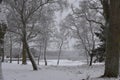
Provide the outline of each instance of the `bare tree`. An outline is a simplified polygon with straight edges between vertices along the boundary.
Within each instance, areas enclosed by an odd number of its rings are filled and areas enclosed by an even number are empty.
[[[10,63],[12,63],[12,52],[13,50],[12,51],[13,47],[13,43],[12,38],[12,34],[10,34]]]
[[[82,45],[87,57],[87,64],[89,60],[90,61],[89,63],[90,67],[92,65],[93,59],[93,57],[96,55],[93,53],[92,52],[93,49],[94,51],[96,42],[95,34],[94,33],[96,29],[97,31],[96,27],[95,23],[94,25],[92,21],[88,21],[88,18],[91,18],[91,15],[93,19],[97,13],[90,10],[89,9],[86,1],[81,1],[80,8],[74,9],[72,6],[72,11],[73,13],[68,15],[65,20],[66,23],[64,24],[66,24],[65,27],[70,29],[74,34],[74,38],[77,38],[79,43],[78,43],[79,45],[78,46]],[[92,11],[92,15],[91,13]],[[89,59],[90,57],[90,60]]]
[[[35,0],[37,1],[31,0],[32,1],[21,0],[23,1],[19,0],[17,1],[13,0],[9,1],[10,0],[6,0],[6,2],[10,8],[9,7],[9,11],[13,12],[15,14],[12,14],[12,18],[13,16],[16,21],[18,30],[19,32],[20,30],[19,34],[21,35],[21,40],[23,44],[23,64],[26,64],[26,53],[27,51],[30,60],[33,66],[33,70],[37,70],[37,66],[34,60],[32,55],[29,50],[29,46],[27,41],[29,37],[30,39],[32,35],[32,37],[37,35],[35,34],[37,33],[33,34],[32,34],[33,32],[27,32],[28,30],[33,31],[31,30],[35,27],[34,26],[33,24],[29,30],[28,28],[30,27],[31,20],[29,19],[34,19],[34,21],[36,21],[35,16],[36,15],[38,14],[37,11],[41,10],[42,6],[43,6],[48,3],[49,0],[45,1],[40,0],[42,1]]]
[[[1,56],[4,52],[4,37],[6,33],[7,26],[5,22],[0,22],[0,54]],[[2,70],[2,65],[0,60],[0,80],[5,80],[3,79]],[[0,0],[0,4],[1,6],[2,1],[3,0]],[[1,19],[2,17],[0,19],[0,20],[4,20],[5,19]],[[0,7],[0,8],[1,8],[2,7]],[[1,13],[2,15],[2,12]]]
[[[55,46],[57,46],[59,51],[58,52],[58,57],[57,64],[58,66],[60,61],[62,50],[62,49],[64,46],[64,44],[68,42],[67,40],[69,32],[63,27],[60,27],[59,30],[54,33],[54,37],[53,41],[58,45]],[[62,26],[62,22],[60,25]]]

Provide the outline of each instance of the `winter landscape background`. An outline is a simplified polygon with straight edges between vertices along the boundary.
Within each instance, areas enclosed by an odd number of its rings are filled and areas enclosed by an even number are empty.
[[[0,80],[120,80],[120,59],[119,61],[120,55],[120,0],[0,0]]]

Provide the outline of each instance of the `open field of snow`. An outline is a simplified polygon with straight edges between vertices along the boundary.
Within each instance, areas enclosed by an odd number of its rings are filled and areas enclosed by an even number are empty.
[[[86,64],[86,61],[84,60],[79,61],[75,61],[64,59],[62,60],[60,60],[59,65],[60,66],[77,66],[81,65]],[[56,66],[57,64],[57,60],[51,59],[53,60],[47,60],[47,62],[49,66],[52,65]],[[42,65],[44,65],[44,60],[40,60],[39,64]],[[12,62],[16,64],[18,63],[17,60],[15,61]],[[28,60],[27,64],[31,64],[30,60],[29,62]],[[36,63],[38,63],[37,60]],[[22,64],[21,61],[20,64]],[[9,62],[9,61],[8,60],[8,62]]]
[[[32,67],[31,64],[24,65],[18,64],[15,63],[15,62],[11,64],[9,63],[4,63],[2,64],[3,72],[4,80],[85,80],[86,78],[90,78],[87,80],[118,80],[116,79],[105,79],[97,78],[102,75],[104,71],[104,66],[103,62],[102,64],[95,64],[91,67],[88,66],[84,63],[79,61],[75,61],[63,60],[61,61],[60,66],[57,66],[55,65],[56,61],[54,60],[50,60],[48,61],[49,65],[47,66],[42,65],[44,64],[43,61],[41,63],[43,64],[38,66],[39,68],[39,70],[37,71],[32,71]]]

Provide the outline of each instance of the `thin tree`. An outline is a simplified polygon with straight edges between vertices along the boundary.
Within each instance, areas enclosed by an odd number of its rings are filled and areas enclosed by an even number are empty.
[[[12,38],[12,34],[10,34],[10,63],[12,63],[12,57],[13,49],[12,51],[13,47],[13,43]]]
[[[60,26],[59,29],[59,30],[55,32],[55,38],[54,42],[58,43],[57,44],[58,50],[58,57],[57,64],[58,66],[61,58],[62,50],[64,46],[68,41],[67,40],[69,32],[68,31],[65,27],[64,29],[64,26],[61,26],[64,24],[60,23],[61,28]]]

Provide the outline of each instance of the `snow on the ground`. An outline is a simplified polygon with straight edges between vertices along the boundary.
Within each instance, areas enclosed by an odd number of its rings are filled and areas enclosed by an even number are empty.
[[[63,59],[65,60],[60,60],[59,65],[62,66],[76,66],[86,64],[86,61],[85,60],[79,61],[75,61],[69,60]],[[47,60],[48,64],[48,65],[52,65],[56,66],[57,64],[57,60],[52,60],[54,59],[50,60]],[[44,63],[45,65],[44,60],[42,60],[38,63],[41,65],[44,65]],[[19,62],[16,61],[14,61],[12,62],[17,64]],[[29,62],[28,60],[27,64],[31,64],[30,60]],[[21,61],[20,64],[22,64]],[[37,62],[36,61],[36,63],[37,63]]]
[[[86,64],[82,64],[76,65],[73,66],[73,62],[75,65],[75,61],[63,61],[65,60],[62,61],[60,66],[53,65],[51,64],[47,66],[41,65],[37,66],[39,67],[39,70],[37,71],[33,71],[32,68],[31,64],[25,65],[13,63],[12,64],[8,63],[3,63],[2,66],[3,70],[3,74],[4,80],[84,80],[89,77],[90,79],[87,80],[118,80],[116,79],[105,79],[97,78],[102,75],[104,71],[104,64],[95,64],[91,67],[87,66]],[[51,61],[48,63],[52,63],[57,62],[53,60],[53,62]],[[67,64],[69,63],[69,65],[65,65]]]

